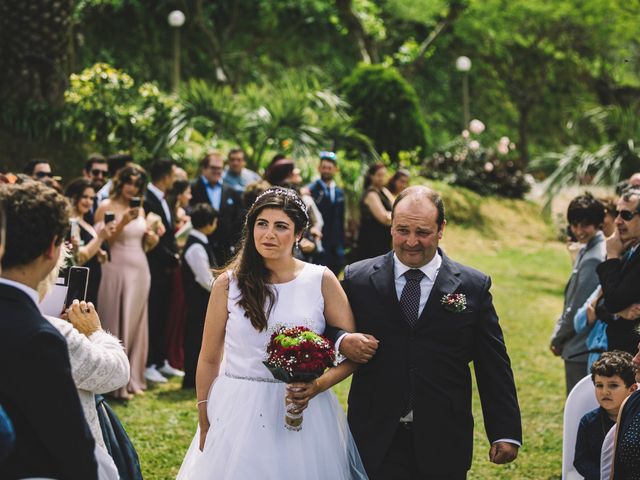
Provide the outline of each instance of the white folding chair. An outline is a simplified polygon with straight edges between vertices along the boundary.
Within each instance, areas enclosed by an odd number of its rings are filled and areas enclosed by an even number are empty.
[[[577,472],[573,465],[575,450],[575,446],[579,424],[582,417],[588,412],[599,406],[596,399],[591,375],[587,375],[575,385],[569,394],[565,403],[563,426],[563,447],[562,480],[583,480],[584,477]]]

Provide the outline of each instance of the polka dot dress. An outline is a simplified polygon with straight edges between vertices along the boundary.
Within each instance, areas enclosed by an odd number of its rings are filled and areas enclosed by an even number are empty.
[[[619,468],[616,472],[615,478],[622,480],[640,480],[640,415],[636,415],[631,421],[628,428],[619,440],[618,449],[618,462]]]

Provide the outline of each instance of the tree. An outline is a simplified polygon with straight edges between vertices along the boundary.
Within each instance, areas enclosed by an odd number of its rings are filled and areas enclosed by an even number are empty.
[[[0,83],[0,99],[4,102],[9,100],[20,103],[28,101],[42,104],[61,105],[63,101],[63,95],[67,82],[67,71],[65,63],[73,5],[73,0],[43,0],[39,2],[30,2],[6,0],[0,3],[0,68],[2,72]]]
[[[399,73],[395,68],[378,65],[368,65],[362,64],[354,70],[352,74],[344,80],[342,88],[351,107],[355,120],[355,124],[358,129],[373,140],[375,148],[380,152],[386,152],[396,162],[399,152],[403,150],[425,149],[426,145],[427,129],[422,118],[415,90]]]
[[[634,23],[625,5],[620,1],[592,0],[578,3],[568,0],[549,2],[541,0],[474,0],[469,9],[454,27],[456,36],[474,61],[475,90],[480,95],[485,85],[495,83],[500,85],[517,114],[518,148],[525,163],[530,159],[530,136],[535,133],[537,142],[549,145],[548,139],[560,140],[567,115],[586,99],[595,99],[591,83],[599,71],[598,65],[607,64],[605,58],[614,59],[631,39]]]

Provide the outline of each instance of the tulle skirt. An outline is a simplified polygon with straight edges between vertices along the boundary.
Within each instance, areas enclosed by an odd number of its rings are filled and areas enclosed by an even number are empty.
[[[210,425],[203,451],[199,451],[199,427],[188,450],[178,475],[178,480],[253,480],[257,479],[270,480],[366,480],[367,476],[349,429],[344,412],[333,392],[323,392],[312,399],[305,413],[301,431],[293,431],[285,428],[285,384],[234,378],[221,375],[212,387],[207,408]]]

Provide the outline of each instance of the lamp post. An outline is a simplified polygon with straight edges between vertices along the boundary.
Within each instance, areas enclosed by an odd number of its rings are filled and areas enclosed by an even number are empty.
[[[168,23],[173,29],[173,56],[172,91],[177,94],[179,90],[180,80],[180,29],[184,24],[185,20],[185,16],[183,12],[179,10],[174,10],[167,16]]]
[[[467,129],[469,125],[470,119],[469,97],[468,76],[468,72],[470,71],[472,64],[471,60],[465,56],[461,56],[456,59],[456,69],[463,74],[463,79],[463,129]]]

